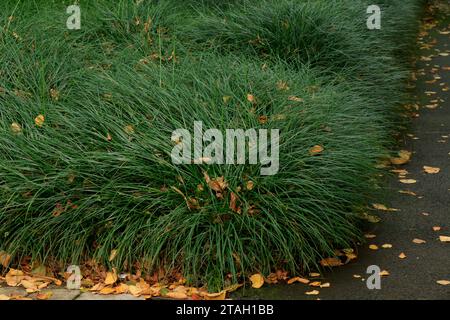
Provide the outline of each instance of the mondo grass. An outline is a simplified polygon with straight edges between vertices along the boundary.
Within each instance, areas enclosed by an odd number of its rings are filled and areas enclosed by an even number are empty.
[[[90,259],[119,270],[153,272],[162,269],[167,273],[180,272],[194,285],[208,284],[208,290],[217,290],[254,272],[269,273],[279,267],[294,274],[318,268],[319,259],[333,255],[335,249],[352,247],[361,237],[359,212],[383,189],[376,163],[388,154],[391,135],[399,119],[397,110],[404,99],[409,43],[403,43],[404,39],[413,39],[417,25],[420,1],[386,1],[384,11],[390,18],[378,36],[365,29],[365,1],[284,1],[227,1],[216,7],[213,1],[161,2],[98,1],[81,3],[83,18],[81,31],[65,30],[65,6],[41,5],[39,1],[8,2],[0,20],[4,26],[0,40],[0,247],[15,257],[30,256],[39,262],[58,261],[64,266],[83,263]],[[180,127],[193,132],[194,121],[202,121],[204,129],[280,129],[279,172],[272,176],[260,176],[260,165],[176,165],[171,162],[172,132]],[[223,178],[227,185],[219,195],[208,186],[205,173],[212,179]],[[319,155],[312,156],[308,150],[317,145],[324,147]],[[35,122],[37,115],[45,116],[44,123]],[[115,258],[109,262],[111,250],[118,250]],[[401,5],[404,14],[397,15]]]

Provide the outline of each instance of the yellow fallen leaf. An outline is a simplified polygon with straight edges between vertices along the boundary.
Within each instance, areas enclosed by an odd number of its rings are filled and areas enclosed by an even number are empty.
[[[398,157],[394,157],[390,158],[390,162],[395,165],[401,165],[406,163],[410,160],[411,154],[412,153],[406,150],[400,150],[398,153]]]
[[[310,273],[309,276],[312,277],[318,277],[322,275],[319,273]]]
[[[247,190],[252,190],[254,187],[254,182],[249,180],[246,185]]]
[[[120,294],[127,293],[128,291],[128,285],[124,283],[120,283],[119,285],[114,288],[116,294]]]
[[[104,280],[105,285],[110,285],[115,283],[118,279],[117,274],[114,268],[113,271],[107,273],[105,281]]]
[[[376,237],[376,235],[372,234],[365,234],[364,237],[368,239],[372,239]]]
[[[305,100],[301,98],[296,96],[289,96],[288,99],[289,101],[302,102]]]
[[[287,284],[292,284],[296,282],[305,283],[303,284],[308,284],[310,281],[307,279],[299,277],[295,277],[290,279],[287,281]]]
[[[112,249],[109,258],[110,263],[115,258],[117,254],[117,250],[116,249]]]
[[[311,290],[313,291],[308,291],[304,293],[307,295],[318,295],[319,293],[319,291],[317,290]]]
[[[440,168],[428,166],[423,166],[424,171],[429,174],[435,174],[440,172]]]
[[[439,226],[434,226],[432,227],[433,231],[440,231],[441,229],[441,227]]]
[[[450,53],[444,52],[443,53],[439,53],[440,56],[447,57],[449,54]]]
[[[310,155],[315,155],[321,153],[324,149],[323,147],[319,145],[316,145],[312,147],[309,151]]]
[[[399,209],[389,208],[386,206],[382,204],[375,203],[371,205],[374,206],[372,207],[378,210],[385,211],[399,211]]]
[[[205,299],[208,300],[225,300],[226,296],[226,291],[224,290],[218,293],[208,293],[205,295]]]
[[[393,247],[392,244],[384,244],[383,243],[382,248],[388,249]]]
[[[388,276],[391,274],[386,270],[382,270],[384,271],[381,271],[379,275],[382,276]]]
[[[173,291],[172,292],[168,292],[165,296],[170,298],[177,299],[187,299],[188,297],[185,293],[181,292]]]
[[[222,97],[224,103],[227,104],[231,98],[231,96],[226,96],[228,95],[224,96],[223,95],[223,99]]]
[[[321,282],[319,281],[316,281],[309,283],[310,286],[315,287],[319,287],[321,286]]]
[[[442,242],[450,242],[450,236],[439,236],[439,240]]]
[[[413,243],[420,244],[426,243],[426,241],[421,239],[416,238],[412,240]]]
[[[264,277],[260,274],[255,274],[251,276],[250,275],[250,280],[252,284],[252,287],[257,289],[262,287],[264,283]]]
[[[373,244],[371,244],[370,246],[369,244],[369,249],[374,250],[378,250],[379,249],[377,245]]]
[[[331,286],[331,284],[327,282],[328,283],[324,283],[319,286],[322,288],[327,288]]]
[[[37,116],[34,121],[35,121],[36,126],[41,127],[42,127],[45,121],[45,119],[44,115],[41,114]]]
[[[106,287],[102,289],[98,292],[101,294],[105,295],[109,295],[114,293],[117,291],[113,288],[109,287]]]
[[[22,128],[19,123],[13,122],[11,125],[11,130],[14,134],[18,134],[21,133],[22,129]]]
[[[10,269],[8,273],[6,274],[5,279],[9,287],[10,286],[18,286],[25,276],[23,272],[19,270],[14,269]]]
[[[128,125],[124,127],[124,131],[128,134],[130,135],[134,133],[135,131],[133,126],[132,125]]]
[[[0,301],[5,300],[10,300],[11,298],[9,296],[2,294],[0,294]]]
[[[142,293],[142,289],[141,289],[134,285],[130,285],[129,287],[128,285],[128,291],[134,296],[138,296]]]
[[[247,94],[247,101],[252,102],[250,103],[255,103],[256,101],[256,100],[255,96],[251,94]]]
[[[401,259],[405,259],[406,257],[405,253],[401,252],[403,253],[400,253],[398,257]]]
[[[418,195],[414,192],[407,190],[399,190],[399,194],[400,193],[409,195],[416,196]]]
[[[450,285],[450,281],[448,280],[440,280],[436,281],[438,284],[446,286],[446,285]]]
[[[417,182],[416,180],[412,179],[400,179],[399,181],[404,184],[413,184]]]

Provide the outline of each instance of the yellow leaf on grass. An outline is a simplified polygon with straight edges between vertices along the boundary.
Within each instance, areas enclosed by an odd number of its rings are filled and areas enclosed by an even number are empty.
[[[446,285],[450,285],[450,281],[448,280],[440,280],[436,281],[438,284],[446,286]]]
[[[450,242],[450,236],[439,236],[439,240],[442,242]]]
[[[22,129],[22,128],[19,123],[13,122],[11,125],[11,130],[14,134],[18,134],[21,133]]]
[[[247,190],[252,190],[254,187],[254,182],[249,180],[246,185]]]
[[[305,100],[301,98],[296,96],[289,96],[288,99],[289,101],[302,102]]]
[[[426,243],[426,241],[421,239],[416,238],[412,240],[413,243],[420,244]]]
[[[264,278],[261,274],[257,273],[259,274],[255,274],[251,276],[250,275],[250,280],[253,288],[261,288],[263,286],[264,282]]]
[[[250,103],[255,103],[256,101],[256,100],[255,96],[251,94],[247,94],[247,101],[252,102]]]
[[[440,168],[436,167],[427,166],[423,166],[424,171],[429,174],[435,174],[440,172]]]
[[[113,271],[107,273],[105,281],[105,285],[110,285],[115,283],[118,279],[117,274],[114,268]]]
[[[45,119],[44,115],[41,114],[37,116],[34,121],[35,121],[36,126],[41,127],[42,127],[45,121]]]
[[[309,151],[310,155],[315,155],[320,153],[325,149],[320,145],[316,145],[312,147]]]
[[[109,258],[110,263],[115,258],[117,254],[117,250],[116,249],[112,249]]]

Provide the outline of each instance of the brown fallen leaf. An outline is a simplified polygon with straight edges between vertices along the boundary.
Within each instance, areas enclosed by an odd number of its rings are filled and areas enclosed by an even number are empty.
[[[319,281],[316,281],[309,283],[309,286],[315,287],[319,287],[321,286],[321,282]]]
[[[39,300],[48,300],[53,294],[50,290],[49,292],[41,293],[37,294],[36,297]]]
[[[329,257],[331,258],[326,258],[321,260],[320,263],[323,267],[331,267],[342,266],[343,264],[339,258],[333,257]]]
[[[441,227],[439,226],[434,226],[432,227],[433,231],[440,231],[441,229]]]
[[[177,299],[187,299],[188,297],[186,293],[182,292],[172,291],[173,292],[168,292],[165,296],[170,298]]]
[[[322,275],[319,273],[310,273],[309,276],[312,277],[318,277]]]
[[[421,239],[416,238],[412,240],[412,242],[418,244],[422,244],[426,243],[426,241]]]
[[[205,299],[208,300],[225,300],[226,298],[226,292],[224,289],[223,291],[216,293],[208,293],[205,295]]]
[[[407,190],[399,190],[399,193],[405,194],[413,196],[417,196],[418,195],[414,192]]]
[[[442,242],[450,242],[450,236],[439,236],[439,240]]]
[[[7,283],[8,286],[18,286],[25,277],[24,273],[22,271],[14,269],[11,268],[7,274],[6,273],[5,279]]]
[[[264,277],[260,274],[258,273],[253,275],[249,278],[252,284],[252,287],[257,289],[262,287],[264,283]]]
[[[0,265],[1,265],[6,268],[7,268],[10,262],[11,258],[11,256],[4,251],[0,251]]]
[[[364,237],[368,239],[372,239],[376,237],[376,235],[372,234],[365,234]]]
[[[301,98],[296,96],[289,96],[288,99],[289,101],[302,102],[305,100]]]
[[[401,259],[405,259],[406,257],[405,253],[401,252],[403,253],[400,253],[398,257]]]
[[[436,174],[440,172],[440,168],[436,167],[427,166],[423,166],[424,171],[429,174]]]
[[[116,256],[117,254],[117,249],[112,249],[109,258],[110,263]]]
[[[388,276],[391,274],[386,270],[382,270],[384,271],[381,271],[379,275],[382,276]]]
[[[377,245],[373,244],[371,244],[370,246],[369,244],[369,249],[374,250],[378,250],[379,249]]]
[[[0,294],[0,301],[6,300],[10,300],[11,298],[9,296],[2,294]]]
[[[308,284],[310,281],[307,279],[299,277],[295,277],[290,279],[287,281],[287,284],[292,284],[296,282],[299,282],[304,284]]]
[[[450,281],[448,280],[440,280],[436,281],[437,283],[444,286],[449,285],[450,285]]]

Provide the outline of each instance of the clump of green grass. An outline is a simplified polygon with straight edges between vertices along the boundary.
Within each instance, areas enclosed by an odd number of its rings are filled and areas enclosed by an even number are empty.
[[[397,46],[396,29],[414,35],[417,10],[416,4],[406,5],[408,14],[391,21],[388,28],[377,37],[361,27],[366,22],[348,2],[293,1],[230,1],[217,6],[209,1],[191,2],[182,6],[174,2],[130,3],[126,1],[85,3],[84,29],[74,32],[65,31],[64,7],[39,6],[33,2],[22,4],[12,13],[16,3],[11,0],[0,21],[8,27],[1,32],[0,115],[0,248],[16,256],[29,255],[40,261],[56,259],[67,265],[94,258],[102,264],[122,270],[181,271],[192,284],[207,284],[212,291],[253,272],[268,273],[276,267],[295,273],[317,268],[320,259],[334,254],[334,248],[351,247],[360,237],[358,214],[380,189],[376,162],[387,154],[386,147],[396,116],[395,107],[403,100],[402,89],[407,71]],[[205,128],[255,128],[280,129],[280,170],[275,176],[260,176],[260,165],[174,165],[170,160],[172,130],[180,128],[192,129],[194,121],[202,121]],[[227,185],[219,196],[207,183],[205,172],[212,179],[223,178]],[[400,2],[393,1],[385,8],[392,17]],[[308,152],[316,144],[325,149],[314,157]],[[232,193],[236,194],[239,211],[232,209]],[[44,124],[36,126],[35,117],[45,115]],[[111,250],[118,250],[115,259],[109,262]],[[256,102],[247,101],[248,93],[256,97]],[[357,1],[357,8],[363,8],[364,1]],[[403,55],[409,51],[406,46],[401,48]],[[192,20],[200,12],[199,21]]]

